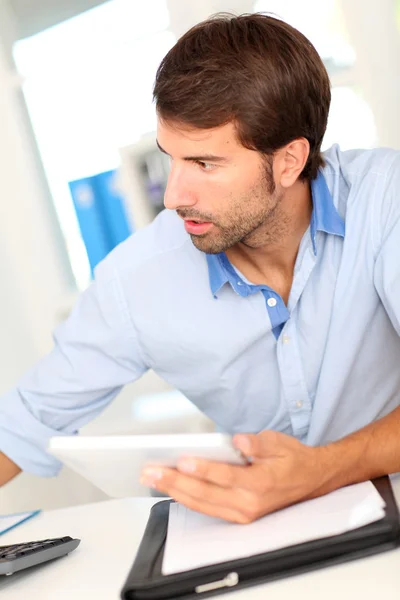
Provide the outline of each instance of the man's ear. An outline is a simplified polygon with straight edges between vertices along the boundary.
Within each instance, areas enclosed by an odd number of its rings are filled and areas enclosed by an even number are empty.
[[[307,161],[310,150],[310,146],[308,140],[302,137],[294,140],[282,148],[275,154],[274,169],[275,180],[284,188],[288,188],[292,186],[299,177]]]

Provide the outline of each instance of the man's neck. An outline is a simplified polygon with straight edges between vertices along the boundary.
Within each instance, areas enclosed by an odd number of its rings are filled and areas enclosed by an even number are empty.
[[[252,239],[242,242],[227,250],[226,254],[231,263],[250,281],[255,284],[266,284],[275,289],[279,293],[280,287],[283,297],[287,297],[290,290],[296,258],[301,240],[310,223],[312,211],[312,199],[309,183],[298,181],[290,190],[286,192],[279,205],[279,214],[274,215],[274,223],[266,223],[257,233],[257,244],[252,243]],[[271,228],[276,232],[271,236]]]

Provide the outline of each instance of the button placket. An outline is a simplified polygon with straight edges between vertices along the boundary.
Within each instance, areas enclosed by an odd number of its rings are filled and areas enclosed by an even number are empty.
[[[303,434],[304,430],[308,428],[311,415],[311,401],[309,397],[297,343],[295,326],[292,320],[286,323],[283,334],[280,341],[277,346],[277,352],[278,366],[281,378],[281,383],[286,401],[289,415],[292,425],[294,435]]]

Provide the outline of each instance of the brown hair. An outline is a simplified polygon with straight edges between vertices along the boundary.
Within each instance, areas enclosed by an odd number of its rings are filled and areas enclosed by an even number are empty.
[[[305,137],[311,146],[309,156],[300,178],[312,180],[317,176],[318,168],[324,164],[320,149],[327,122],[330,102],[330,82],[322,61],[314,47],[305,36],[282,20],[261,13],[236,16],[221,13],[195,26],[183,35],[163,59],[157,71],[154,90],[157,112],[162,119],[201,129],[217,127],[230,122],[235,122],[239,141],[243,146],[269,156],[296,138]]]

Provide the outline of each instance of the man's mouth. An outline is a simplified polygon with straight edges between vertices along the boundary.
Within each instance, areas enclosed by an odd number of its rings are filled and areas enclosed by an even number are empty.
[[[207,222],[194,219],[189,219],[185,218],[184,221],[186,230],[189,234],[194,235],[198,235],[206,233],[213,225],[211,222]]]

